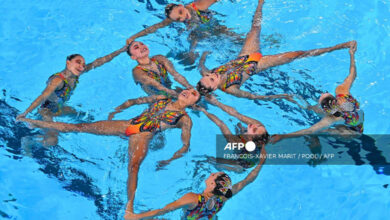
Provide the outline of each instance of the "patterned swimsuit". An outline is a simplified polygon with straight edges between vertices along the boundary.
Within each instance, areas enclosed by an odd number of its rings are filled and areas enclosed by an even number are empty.
[[[45,108],[50,110],[53,113],[57,113],[61,112],[61,108],[62,108],[65,102],[69,100],[71,96],[79,81],[77,76],[73,89],[72,87],[68,82],[64,75],[61,73],[56,73],[49,77],[48,83],[55,77],[60,77],[63,81],[63,87],[60,89],[55,90],[54,93],[56,95],[56,99],[54,100],[46,100],[41,106],[41,108]]]
[[[166,69],[163,64],[160,64],[156,59],[152,58],[151,60],[157,65],[159,72],[160,73],[154,72],[156,71],[151,70],[138,66],[136,68],[140,69],[146,72],[148,76],[161,84],[165,87],[169,89],[171,89],[171,87],[172,83],[168,77],[168,74]],[[155,88],[151,88],[155,91],[156,94],[161,94],[164,93],[160,91]]]
[[[129,126],[124,133],[128,136],[142,132],[157,132],[161,131],[161,121],[169,125],[175,125],[186,113],[185,111],[181,111],[165,110],[166,106],[171,102],[171,99],[164,99],[158,101],[154,103],[146,110],[140,115],[132,119]]]
[[[341,94],[337,95],[337,98],[342,98],[346,100],[346,102],[341,105],[340,104],[340,108],[345,125],[346,125],[351,129],[360,133],[363,133],[363,129],[364,113],[361,109],[360,111],[360,105],[358,101],[352,96],[348,94]]]
[[[207,209],[207,203],[203,195],[199,195],[198,199],[198,203],[196,207],[195,208],[191,210],[187,210],[185,214],[185,219],[188,220],[208,219],[211,220],[222,207],[224,203],[221,197],[217,197],[216,202],[211,210]]]
[[[261,59],[262,55],[261,53],[252,53],[252,54],[239,57],[236,59],[231,61],[226,64],[212,70],[213,73],[217,73],[221,75],[226,74],[227,74],[227,77],[221,89],[224,91],[233,85],[241,85],[242,81],[243,74],[244,72],[249,75],[254,75],[256,72],[256,67],[259,60]]]

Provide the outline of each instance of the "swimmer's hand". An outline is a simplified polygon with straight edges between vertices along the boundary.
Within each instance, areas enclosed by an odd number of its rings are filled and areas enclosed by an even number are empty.
[[[275,144],[281,140],[285,138],[285,136],[284,135],[280,135],[276,134],[277,135],[272,135],[270,142],[270,143]]]
[[[22,117],[24,118],[17,119],[20,121],[27,122],[29,126],[27,126],[31,129],[33,129],[37,127],[34,122],[34,120],[26,118]]]
[[[132,42],[136,39],[133,37],[131,37],[126,40],[126,45],[132,44],[130,43]]]
[[[110,113],[108,117],[108,120],[112,120],[117,113],[121,113],[119,112],[121,111],[116,109],[115,111]]]
[[[25,112],[26,113],[19,114],[16,118],[17,121],[22,121],[22,119],[26,117],[27,113]]]
[[[282,94],[281,93],[280,98],[285,99],[288,101],[289,101],[296,104],[297,103],[294,99],[294,96],[289,94]]]
[[[169,160],[160,160],[162,161],[158,161],[157,167],[156,170],[160,170],[166,166],[172,161]]]

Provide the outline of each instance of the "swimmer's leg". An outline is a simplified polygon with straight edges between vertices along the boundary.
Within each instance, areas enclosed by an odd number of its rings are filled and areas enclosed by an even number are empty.
[[[127,204],[126,211],[133,213],[134,203],[134,199],[137,186],[139,168],[147,153],[148,149],[148,145],[150,140],[153,136],[151,132],[145,132],[131,136],[129,142],[128,155],[129,153],[128,176],[127,186],[128,200],[129,200]]]
[[[260,34],[261,30],[262,10],[264,0],[259,0],[258,3],[253,19],[251,29],[248,33],[246,37],[245,42],[239,55],[239,56],[248,55],[255,52],[259,52],[260,48]]]
[[[88,133],[104,135],[112,135],[119,136],[124,135],[125,131],[129,124],[129,121],[100,121],[92,123],[85,123],[73,124],[58,122],[53,122],[36,120],[24,118],[22,120],[31,124],[37,127],[44,128],[53,129],[57,131],[66,133],[69,132],[75,132]]]
[[[296,51],[283,53],[275,55],[265,56],[263,56],[261,60],[258,62],[257,71],[262,71],[268,68],[284,64],[291,62],[296,59],[307,57],[316,56],[336,50],[347,48],[350,48],[352,44],[355,41],[350,41],[348,42],[336,45],[332,47],[323,48],[310,50],[306,51]]]
[[[57,131],[49,129],[44,130],[43,139],[40,141],[43,146],[45,147],[54,146],[58,144],[58,135],[59,135]],[[53,120],[53,115],[50,111],[50,110],[44,108],[39,110],[39,114],[42,116],[42,120],[48,122],[52,122]]]

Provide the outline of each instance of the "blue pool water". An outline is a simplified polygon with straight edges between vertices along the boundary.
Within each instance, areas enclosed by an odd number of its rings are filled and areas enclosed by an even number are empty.
[[[15,123],[13,116],[25,110],[44,88],[47,77],[65,68],[65,56],[74,53],[81,53],[88,62],[122,47],[128,37],[144,27],[160,21],[166,1],[135,0],[127,1],[38,1],[4,0],[0,5],[0,110],[0,217],[12,219],[119,219],[123,216],[126,199],[127,161],[127,141],[116,137],[105,137],[86,134],[61,134],[58,145],[49,149],[37,147],[27,152],[21,149],[20,138],[40,132]],[[390,67],[387,54],[390,49],[390,2],[385,0],[356,1],[296,0],[275,1],[269,0],[264,4],[261,42],[263,55],[329,46],[354,39],[358,41],[356,59],[358,76],[352,88],[352,94],[360,101],[365,113],[365,134],[389,134],[390,94],[388,87]],[[390,186],[390,177],[385,168],[374,168],[370,165],[354,166],[287,166],[265,165],[255,181],[227,203],[218,215],[221,219],[387,219],[390,215]],[[216,168],[203,161],[206,155],[215,156],[215,135],[221,131],[203,115],[189,111],[194,123],[190,151],[185,157],[173,162],[163,170],[156,171],[156,161],[169,158],[181,145],[179,129],[165,132],[166,142],[164,148],[150,151],[141,167],[135,203],[135,211],[159,208],[189,191],[200,192],[205,188],[204,179]],[[349,72],[349,56],[346,49],[317,57],[304,59],[259,74],[246,84],[245,90],[260,93],[296,93],[313,103],[323,90],[333,91]],[[111,62],[82,76],[77,89],[68,104],[87,114],[80,121],[104,120],[113,109],[127,99],[146,95],[132,82],[131,69],[136,65],[126,54],[122,54]],[[238,109],[241,113],[261,120],[271,134],[289,132],[307,127],[317,121],[316,117],[286,102],[256,102],[236,98],[217,91],[220,100]],[[182,66],[176,55],[189,47],[182,24],[175,24],[141,39],[149,46],[152,54],[169,54],[177,70],[194,85],[201,77],[194,66]],[[222,0],[210,8],[218,12],[216,18],[239,34],[248,32],[257,1],[243,0]],[[223,39],[212,39],[200,43],[197,52],[218,48],[220,52],[211,54],[205,64],[210,68],[234,58],[240,48],[239,44]],[[238,121],[216,108],[209,107],[210,111],[222,117],[232,130]],[[138,106],[118,115],[116,119],[129,119],[145,107]],[[382,142],[377,146],[385,158],[390,161],[389,142]],[[234,183],[240,181],[246,174],[229,173]],[[179,219],[180,211],[164,215],[169,219]],[[76,123],[76,119],[64,117],[56,120]],[[366,152],[362,149],[359,153],[367,165]],[[268,146],[268,153],[274,149]]]

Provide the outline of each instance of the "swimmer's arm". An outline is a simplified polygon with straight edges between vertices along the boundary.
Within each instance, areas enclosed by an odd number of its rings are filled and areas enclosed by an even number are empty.
[[[205,51],[207,52],[203,52],[199,62],[198,69],[199,69],[202,76],[204,76],[211,71],[205,66],[205,63],[207,55],[211,52]]]
[[[123,52],[126,51],[127,47],[128,46],[125,46],[120,49],[113,52],[103,57],[101,57],[93,61],[93,62],[86,65],[85,70],[83,73],[87,72],[97,67],[101,66],[106,63],[111,61],[114,58]]]
[[[215,115],[208,112],[203,108],[200,108],[200,112],[201,111],[212,121],[219,127],[222,133],[228,141],[230,139],[232,134],[230,130],[225,123],[216,116]]]
[[[225,92],[235,96],[238,97],[245,98],[253,100],[268,100],[279,99],[283,98],[284,99],[291,100],[292,98],[291,96],[286,94],[276,95],[271,95],[265,96],[253,94],[249,92],[244,91],[235,86],[233,86],[225,90]]]
[[[126,210],[125,219],[150,219],[154,217],[162,215],[167,213],[181,208],[184,209],[190,210],[196,207],[198,198],[198,195],[194,193],[187,193],[177,200],[171,203],[166,205],[164,208],[153,210],[138,214],[131,213],[127,211]]]
[[[351,47],[349,51],[350,57],[350,72],[346,79],[345,79],[343,83],[336,88],[336,95],[341,94],[348,94],[350,93],[350,89],[357,75],[356,70],[355,59],[354,55],[356,51],[356,42],[355,45]]]
[[[167,26],[172,23],[172,20],[167,18],[163,20],[163,21],[146,28],[143,30],[133,35],[127,40],[127,44],[129,44],[136,39],[140,37],[148,35],[148,34],[156,32],[157,30],[166,26]]]
[[[198,9],[204,11],[202,10],[207,10],[210,6],[216,2],[218,1],[216,0],[198,0],[193,2],[195,3],[195,4]]]
[[[38,96],[26,110],[21,114],[16,117],[18,118],[16,119],[25,117],[28,113],[32,111],[42,103],[47,100],[47,99],[63,82],[63,81],[60,77],[56,77],[52,79],[47,86],[40,96]]]
[[[171,61],[170,61],[165,57],[161,55],[158,55],[154,57],[158,59],[158,61],[164,62],[163,63],[169,73],[174,77],[175,81],[176,81],[188,89],[192,87],[186,79],[185,77],[184,77],[176,71]]]
[[[182,132],[181,137],[183,144],[182,148],[180,149],[176,152],[174,154],[169,160],[161,161],[159,163],[159,168],[168,164],[172,161],[176,159],[181,158],[184,154],[188,152],[190,145],[191,132],[192,126],[192,122],[189,116],[183,116],[180,120],[179,122],[181,126]]]
[[[343,120],[343,118],[338,118],[327,116],[323,118],[318,122],[310,127],[306,129],[304,129],[294,132],[288,134],[274,135],[271,140],[271,143],[275,143],[281,140],[281,139],[292,138],[305,135],[316,133],[329,127],[333,124],[339,121]]]
[[[142,97],[134,99],[129,99],[119,106],[115,108],[115,111],[110,113],[108,117],[108,120],[111,120],[114,116],[115,114],[119,113],[128,108],[134,105],[136,105],[150,103],[157,101],[157,100],[166,99],[167,97],[163,95],[154,95],[152,96]]]
[[[266,153],[265,146],[263,146],[261,150],[260,161],[258,165],[251,171],[245,179],[234,185],[233,185],[232,189],[233,195],[235,195],[239,192],[245,187],[249,184],[253,182],[257,177],[266,159]]]
[[[143,85],[152,86],[156,88],[158,90],[163,91],[172,96],[177,96],[177,93],[173,90],[167,88],[160,83],[153,79],[147,76],[144,71],[137,68],[135,68],[134,70],[133,68],[133,73],[134,79]]]
[[[230,106],[224,104],[220,102],[213,96],[207,96],[206,99],[207,101],[216,106],[220,108],[227,113],[232,116],[235,117],[241,121],[246,124],[257,124],[263,126],[264,126],[261,122],[257,120],[241,114],[234,108]]]

